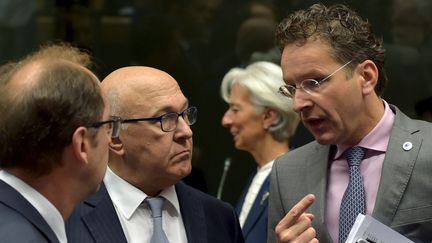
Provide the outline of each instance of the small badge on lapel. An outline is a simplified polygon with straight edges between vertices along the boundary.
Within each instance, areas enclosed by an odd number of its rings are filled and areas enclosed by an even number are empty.
[[[267,200],[269,196],[269,192],[268,191],[264,193],[261,199],[260,204],[261,205],[263,205],[266,200]]]
[[[407,141],[408,142],[404,142],[402,146],[405,151],[408,151],[412,149],[413,148],[413,144],[411,142]]]

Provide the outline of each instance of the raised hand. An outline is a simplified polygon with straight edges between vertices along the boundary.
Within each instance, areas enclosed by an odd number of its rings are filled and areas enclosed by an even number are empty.
[[[315,243],[319,242],[316,238],[316,232],[312,225],[312,220],[314,219],[314,215],[309,213],[304,213],[315,200],[315,196],[313,194],[309,194],[299,201],[286,215],[277,225],[275,229],[277,239],[279,243],[297,242],[300,243],[306,242]]]

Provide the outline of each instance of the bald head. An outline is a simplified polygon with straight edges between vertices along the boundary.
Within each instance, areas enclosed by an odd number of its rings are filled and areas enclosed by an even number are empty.
[[[118,69],[107,76],[102,82],[102,90],[108,99],[111,107],[112,114],[120,117],[128,116],[140,109],[151,106],[152,102],[158,100],[163,96],[171,95],[177,93],[181,93],[180,87],[175,79],[167,73],[163,71],[154,68],[141,66],[131,66]]]
[[[44,58],[40,59],[32,60],[20,66],[12,73],[10,78],[8,82],[6,82],[5,88],[10,91],[9,93],[16,97],[17,96],[25,94],[25,92],[30,92],[41,82],[46,82],[50,80],[56,80],[58,74],[63,75],[63,73],[72,72],[79,72],[83,74],[88,76],[89,81],[93,82],[97,85],[99,85],[99,80],[91,71],[84,67],[78,64],[71,61],[59,59],[52,59]],[[63,69],[63,71],[56,72],[61,69]]]

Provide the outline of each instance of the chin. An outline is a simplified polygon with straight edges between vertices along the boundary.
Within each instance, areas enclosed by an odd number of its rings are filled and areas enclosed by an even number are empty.
[[[181,165],[180,168],[178,168],[179,175],[182,177],[184,177],[190,174],[192,170],[192,166],[191,161],[185,161],[184,164]]]
[[[235,148],[238,150],[245,150],[245,148],[243,144],[239,143],[235,143]]]
[[[326,136],[326,134],[323,134],[319,135],[313,134],[315,139],[319,144],[324,145],[337,144],[337,142],[336,142],[334,137],[332,136]]]

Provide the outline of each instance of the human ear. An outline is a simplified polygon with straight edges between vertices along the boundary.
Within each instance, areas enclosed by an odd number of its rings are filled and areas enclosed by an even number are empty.
[[[109,144],[109,148],[111,152],[120,156],[124,155],[125,152],[123,148],[123,144],[120,138],[120,135],[119,137],[113,138],[111,138],[111,140]]]
[[[73,150],[73,152],[78,160],[83,163],[88,163],[88,153],[91,145],[89,140],[86,138],[88,135],[89,131],[87,128],[83,127],[78,127],[74,132],[72,136],[72,140],[71,143]]]
[[[361,87],[363,95],[373,94],[372,93],[376,91],[375,90],[375,86],[377,85],[378,79],[379,74],[378,69],[374,62],[370,60],[365,60],[363,63],[359,64],[358,70],[357,71],[361,79]]]
[[[263,128],[267,130],[269,127],[273,125],[278,118],[278,113],[274,110],[270,108],[265,108],[265,111],[263,113]]]

